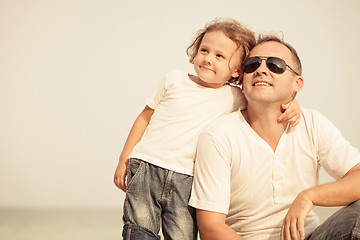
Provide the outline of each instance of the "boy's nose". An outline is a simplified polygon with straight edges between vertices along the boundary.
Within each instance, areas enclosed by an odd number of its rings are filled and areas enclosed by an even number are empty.
[[[204,62],[207,64],[211,64],[212,60],[212,56],[209,54],[207,54],[204,59]]]

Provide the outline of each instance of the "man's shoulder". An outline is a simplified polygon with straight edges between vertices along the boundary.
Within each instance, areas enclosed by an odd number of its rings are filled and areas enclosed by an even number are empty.
[[[307,136],[313,136],[313,138],[316,138],[327,132],[329,132],[336,128],[334,124],[318,110],[310,109],[308,109],[301,107],[301,117],[299,125],[299,127],[297,126],[294,128],[305,131]]]
[[[226,114],[216,119],[206,127],[204,131],[209,133],[216,132],[223,132],[232,131],[234,128],[235,127],[241,124],[241,114],[240,110],[238,110],[231,113]]]
[[[318,110],[306,108],[301,106],[301,112],[305,114],[306,115],[314,115],[321,114]]]
[[[301,108],[301,114],[305,122],[317,122],[323,120],[321,119],[326,119],[326,118],[322,113],[317,110],[313,109],[309,109],[302,107]]]

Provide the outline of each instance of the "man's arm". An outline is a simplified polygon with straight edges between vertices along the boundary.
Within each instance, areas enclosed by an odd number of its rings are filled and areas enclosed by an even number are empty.
[[[225,223],[226,215],[221,213],[214,212],[197,209],[196,211],[198,227],[199,228],[200,238],[203,240],[228,240],[226,239],[233,240],[242,240],[243,238],[239,235]]]
[[[197,208],[196,212],[198,225],[200,236],[202,240],[243,239],[231,228],[225,223],[227,212],[229,208],[231,192],[231,173],[230,160],[231,156],[229,154],[227,144],[222,135],[220,136],[211,131],[206,131],[200,134],[197,147],[197,152],[195,164],[194,178],[191,197],[189,203],[193,207]]]
[[[340,179],[334,182],[317,186],[303,191],[299,194],[292,204],[283,222],[281,238],[286,240],[291,239],[297,239],[298,233],[300,234],[300,239],[304,239],[305,235],[304,230],[304,223],[306,217],[314,205],[319,206],[343,206],[360,199],[360,163],[359,163],[353,167]]]
[[[305,192],[310,198],[314,205],[321,206],[343,206],[360,199],[360,163],[358,163],[347,172],[344,177],[334,182],[314,187],[307,190]]]
[[[321,114],[315,111],[309,111],[307,116],[305,116],[305,120],[309,126],[308,130],[314,140],[314,146],[317,152],[317,161],[325,170],[331,176],[337,180],[331,183],[321,185],[306,189],[299,194],[293,202],[283,222],[281,239],[297,239],[298,232],[303,239],[304,235],[304,224],[306,216],[311,210],[313,205],[324,206],[343,206],[360,199],[360,157],[359,150],[354,147],[344,138],[339,130],[325,117]]]

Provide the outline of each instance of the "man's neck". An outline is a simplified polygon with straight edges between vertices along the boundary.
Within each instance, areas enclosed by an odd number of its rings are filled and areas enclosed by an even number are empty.
[[[264,141],[268,143],[275,153],[279,141],[286,128],[287,123],[283,122],[278,123],[278,119],[281,114],[281,107],[273,106],[274,107],[269,106],[261,108],[253,108],[249,103],[247,110],[242,111],[243,116],[252,128]]]

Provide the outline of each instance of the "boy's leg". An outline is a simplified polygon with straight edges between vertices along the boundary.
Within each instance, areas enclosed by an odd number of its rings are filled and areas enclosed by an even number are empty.
[[[315,230],[306,240],[337,240],[360,239],[360,200],[352,203],[340,209],[331,216],[322,224],[318,227]]]
[[[163,211],[163,224],[162,222],[163,229],[162,229],[164,236],[165,240],[172,239],[197,240],[197,227],[196,220],[195,209],[187,205],[190,197],[193,177],[171,171],[169,171],[162,199]]]
[[[124,214],[123,219],[125,224],[122,235],[123,239],[130,240],[155,240],[160,239],[158,233],[160,228],[161,208],[157,200],[161,197],[161,189],[158,185],[164,185],[157,181],[160,179],[152,172],[151,166],[149,163],[136,159],[130,159],[127,172],[127,190],[124,205]]]
[[[123,240],[156,240],[160,239],[159,236],[151,232],[146,229],[136,225],[128,224],[129,225],[125,225],[122,234]]]

